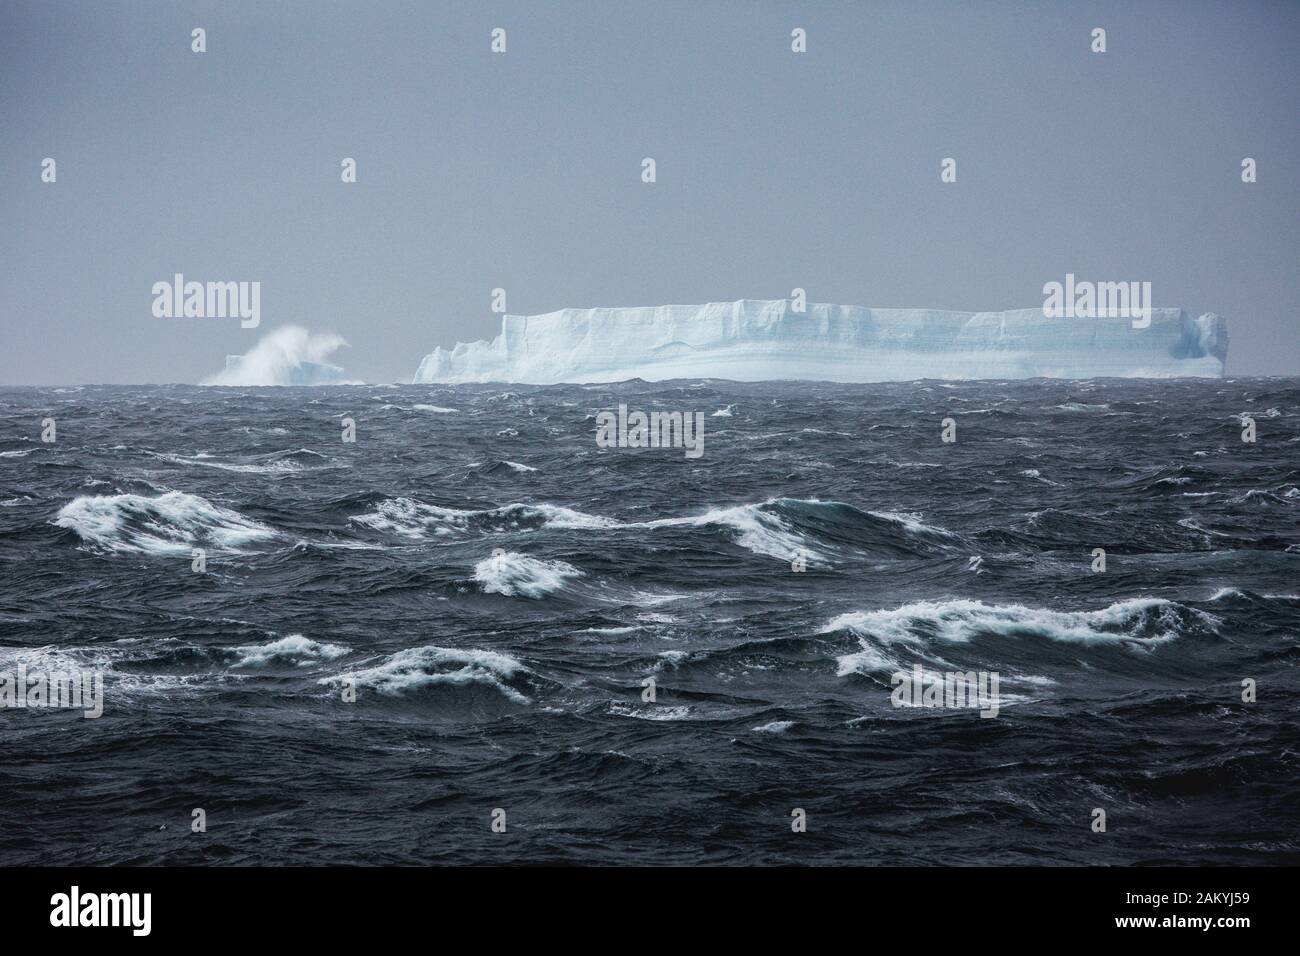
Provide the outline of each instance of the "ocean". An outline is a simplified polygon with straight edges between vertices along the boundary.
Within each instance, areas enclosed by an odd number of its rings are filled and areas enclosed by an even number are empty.
[[[1297,864],[1300,847],[1300,379],[958,382],[855,385],[689,381],[588,386],[437,386],[0,388],[0,682],[19,674],[99,673],[104,713],[11,704],[0,709],[0,864],[938,864]],[[598,445],[597,418],[619,408],[703,416],[702,451]],[[997,679],[996,707],[927,703],[897,690],[910,675],[973,673]]]

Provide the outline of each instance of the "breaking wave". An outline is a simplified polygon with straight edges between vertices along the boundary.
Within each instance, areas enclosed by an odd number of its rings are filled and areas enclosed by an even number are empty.
[[[845,503],[785,498],[771,499],[765,502],[713,508],[699,514],[628,523],[551,504],[514,504],[483,510],[463,510],[428,504],[406,497],[381,500],[371,512],[351,517],[351,521],[374,530],[417,539],[438,536],[527,531],[542,529],[608,531],[618,530],[721,529],[729,532],[736,544],[756,554],[787,562],[799,554],[811,560],[824,560],[826,544],[860,548],[871,553],[895,556],[913,556],[948,549],[959,543],[957,537],[944,529],[925,524],[921,515],[913,513],[867,512]],[[814,546],[814,539],[827,543]]]
[[[313,333],[301,327],[292,325],[278,328],[267,333],[246,354],[227,357],[225,368],[201,383],[205,385],[228,386],[289,386],[339,384],[343,383],[343,368],[324,361],[333,353],[349,344],[334,332]]]
[[[545,561],[514,552],[499,552],[477,563],[473,577],[482,587],[485,593],[497,593],[507,596],[519,596],[531,598],[540,598],[562,589],[568,580],[582,575],[581,571],[563,561]]]
[[[233,666],[240,667],[262,667],[278,664],[290,664],[302,667],[339,658],[349,653],[349,648],[313,641],[298,633],[266,644],[234,647],[229,650],[239,659]]]
[[[60,510],[54,524],[74,531],[85,543],[106,551],[166,554],[184,553],[199,545],[222,551],[238,551],[243,545],[276,537],[275,531],[232,510],[213,504],[201,496],[173,491],[153,497],[131,494],[78,497]]]
[[[402,696],[421,689],[443,685],[458,686],[481,685],[491,688],[515,703],[526,705],[532,702],[517,687],[530,672],[521,662],[507,655],[480,649],[454,649],[428,645],[399,651],[375,666],[320,679],[319,684],[339,686],[353,682],[356,686],[369,688],[387,696]]]
[[[1090,645],[1123,645],[1150,648],[1189,633],[1214,633],[1220,621],[1211,615],[1162,598],[1139,598],[1119,602],[1094,611],[1058,611],[1014,605],[989,605],[972,600],[921,601],[893,609],[846,613],[835,617],[820,629],[822,635],[847,630],[860,639],[862,650],[838,658],[840,675],[891,669],[900,663],[890,649],[898,645],[921,653],[937,644],[964,644],[988,637],[1030,638]]]
[[[585,514],[565,507],[545,504],[536,505],[516,504],[486,510],[464,510],[431,505],[406,497],[379,501],[374,511],[350,518],[353,522],[378,531],[414,538],[424,538],[430,535],[444,535],[521,531],[547,527],[559,529],[594,529],[619,527],[618,522]]]
[[[193,465],[240,473],[265,474],[294,473],[308,469],[327,466],[330,461],[324,456],[305,448],[254,456],[243,462],[231,462],[219,460],[208,454],[202,453],[192,456],[162,454],[157,456],[162,460],[181,465]]]

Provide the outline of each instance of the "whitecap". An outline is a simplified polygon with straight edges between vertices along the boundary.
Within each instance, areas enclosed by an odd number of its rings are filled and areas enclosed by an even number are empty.
[[[304,667],[320,662],[334,660],[349,653],[349,648],[337,645],[315,642],[298,633],[261,645],[247,645],[230,648],[229,652],[237,656],[236,667],[263,667],[268,665],[289,663]]]
[[[581,571],[565,562],[557,560],[547,561],[530,557],[520,553],[502,551],[494,554],[478,563],[475,568],[474,578],[482,587],[485,593],[496,593],[508,596],[520,596],[534,599],[543,597],[561,589],[569,579],[581,576]]]
[[[275,531],[232,510],[213,504],[201,496],[172,491],[153,498],[132,494],[77,497],[59,511],[54,523],[75,532],[84,542],[109,551],[166,554],[187,553],[197,545],[220,550],[237,550],[243,545],[277,536]]]
[[[528,704],[531,700],[508,683],[530,672],[521,662],[505,654],[479,649],[455,649],[429,645],[401,650],[371,667],[323,678],[318,683],[331,686],[352,685],[370,688],[386,696],[401,696],[414,690],[441,685],[482,685],[490,687],[515,703]]]
[[[829,621],[818,633],[826,634],[846,630],[858,636],[862,650],[839,658],[839,675],[892,669],[899,661],[886,649],[899,645],[919,652],[934,643],[967,643],[982,635],[1040,639],[1085,644],[1119,644],[1148,647],[1176,639],[1193,622],[1212,631],[1220,622],[1217,618],[1165,599],[1141,598],[1122,601],[1094,611],[1058,611],[1014,605],[989,605],[972,600],[922,601],[891,609],[842,614]]]

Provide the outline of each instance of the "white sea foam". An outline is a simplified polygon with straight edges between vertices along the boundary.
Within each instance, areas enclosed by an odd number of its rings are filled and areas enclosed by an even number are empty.
[[[107,709],[111,709],[114,701],[124,696],[141,696],[188,694],[242,679],[236,675],[203,673],[159,673],[148,670],[142,672],[128,666],[142,660],[148,660],[156,653],[157,647],[152,641],[123,640],[86,647],[58,647],[51,645],[35,647],[0,648],[0,672],[11,671],[21,665],[32,673],[56,674],[77,671],[98,671],[103,674]],[[117,664],[128,665],[125,670],[114,669]]]
[[[637,615],[637,620],[650,624],[663,624],[670,625],[675,624],[677,619],[670,615],[657,612],[643,612]]]
[[[192,465],[239,473],[266,474],[292,473],[327,464],[328,460],[323,456],[308,449],[300,449],[291,452],[287,451],[258,456],[253,460],[245,462],[228,462],[215,459],[209,454],[203,453],[191,456],[160,454],[156,457],[175,464]],[[303,458],[314,463],[305,465]],[[314,464],[318,460],[320,464]]]
[[[653,669],[660,670],[663,665],[667,665],[675,668],[689,658],[689,652],[680,650],[670,650],[661,652],[657,656],[659,660]]]
[[[653,721],[672,721],[688,719],[692,713],[689,705],[671,706],[658,705],[647,708],[641,708],[621,703],[613,703],[608,707],[608,712],[614,715]]]
[[[232,551],[250,543],[275,537],[275,531],[232,510],[213,504],[201,496],[173,491],[152,497],[130,494],[77,497],[59,511],[54,523],[74,531],[83,541],[108,551],[171,554],[187,552],[196,546]]]
[[[530,672],[521,662],[507,655],[480,649],[455,649],[429,645],[402,650],[371,667],[320,679],[321,684],[339,686],[353,681],[357,686],[367,687],[387,696],[401,696],[415,690],[442,685],[454,686],[479,685],[490,687],[515,703],[528,704],[530,699],[507,682]]]
[[[716,526],[728,528],[736,533],[736,543],[755,553],[787,562],[802,550],[810,558],[821,558],[819,554],[811,549],[805,539],[796,532],[778,515],[766,510],[759,503],[713,509],[697,516],[667,518],[628,524],[629,528],[707,527]]]
[[[841,614],[827,623],[819,634],[848,630],[862,641],[862,650],[839,658],[839,674],[887,670],[899,665],[889,648],[898,645],[920,652],[937,643],[967,643],[982,635],[1040,639],[1085,644],[1121,644],[1148,647],[1176,639],[1191,617],[1210,629],[1219,623],[1217,618],[1164,599],[1140,598],[1121,601],[1096,611],[1057,611],[1013,605],[987,605],[979,601],[961,600],[910,603],[899,608]]]
[[[513,504],[493,509],[475,510],[455,509],[426,504],[406,497],[379,501],[374,511],[351,517],[352,521],[375,530],[421,539],[431,534],[442,535],[468,532],[475,521],[499,530],[523,530],[530,524],[558,529],[598,529],[620,527],[618,522],[550,504]]]
[[[477,529],[488,531],[520,531],[540,528],[601,531],[612,530],[654,530],[689,527],[700,528],[721,528],[731,532],[736,543],[752,552],[786,562],[803,552],[810,561],[824,558],[779,512],[777,508],[807,506],[844,507],[841,503],[794,499],[771,499],[764,502],[712,508],[700,514],[626,522],[550,504],[514,504],[484,510],[463,510],[431,505],[404,497],[380,501],[372,511],[349,519],[370,529],[420,539],[434,535],[467,534]],[[950,531],[924,523],[920,514],[880,511],[867,514],[897,524],[910,533],[953,537]]]
[[[783,734],[793,726],[795,721],[773,721],[763,725],[753,727],[752,731],[756,733]]]
[[[452,533],[455,528],[463,528],[469,516],[476,513],[426,504],[406,497],[382,500],[377,504],[374,511],[350,517],[351,521],[377,531],[421,539],[429,534],[445,535]]]
[[[923,533],[948,537],[954,536],[944,528],[928,525],[923,522],[923,515],[915,512],[906,512],[872,511],[867,513],[875,517],[880,518],[900,524],[907,530],[914,533]]]
[[[1026,469],[1019,472],[1022,476],[1036,480],[1048,485],[1059,486],[1059,483],[1043,477],[1038,469]]]
[[[520,596],[530,598],[541,598],[562,588],[569,579],[581,576],[582,572],[573,566],[558,560],[546,561],[530,557],[520,553],[503,551],[490,556],[476,564],[474,577],[486,593],[497,593],[507,596]]]
[[[304,667],[317,663],[336,659],[350,653],[347,647],[313,641],[300,634],[296,634],[261,645],[248,645],[229,648],[238,657],[235,667],[262,667],[273,664],[293,664]]]

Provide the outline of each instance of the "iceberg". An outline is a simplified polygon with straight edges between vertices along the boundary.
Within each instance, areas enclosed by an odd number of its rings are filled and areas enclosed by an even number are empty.
[[[728,303],[619,308],[566,309],[534,316],[505,315],[497,338],[436,349],[421,361],[414,383],[463,383],[492,382],[534,384],[713,378],[741,381],[813,380],[854,383],[932,379],[986,379],[1130,377],[1223,377],[1228,343],[1226,321],[1210,312],[1195,319],[1181,309],[1151,309],[1149,326],[1136,329],[1127,318],[1047,318],[1042,307],[994,312],[959,312],[923,309],[887,309],[808,303],[804,311],[795,311],[792,300],[744,300]]]

